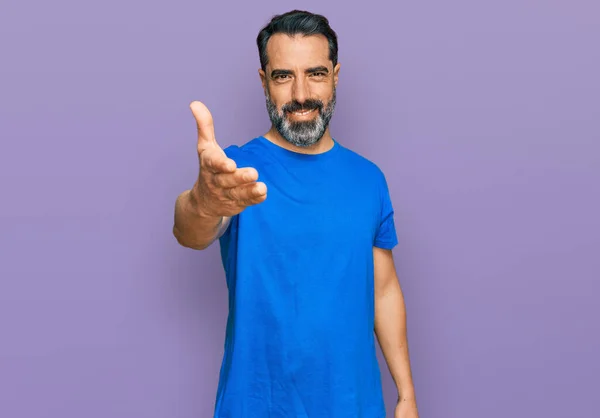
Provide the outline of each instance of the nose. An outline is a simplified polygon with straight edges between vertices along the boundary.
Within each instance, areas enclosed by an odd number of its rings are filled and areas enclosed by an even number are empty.
[[[292,99],[298,102],[303,104],[306,99],[310,97],[309,87],[308,84],[303,77],[295,77],[294,84],[292,90]]]

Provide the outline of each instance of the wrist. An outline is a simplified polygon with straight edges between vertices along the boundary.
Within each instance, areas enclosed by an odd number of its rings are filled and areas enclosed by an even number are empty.
[[[409,387],[411,388],[398,388],[398,401],[408,401],[415,400],[415,391],[413,387]]]
[[[202,203],[201,195],[198,189],[197,183],[191,189],[187,191],[187,199],[190,210],[199,218],[207,220],[212,219],[216,219],[220,217],[218,216],[209,214],[206,209]]]
[[[198,222],[210,228],[214,232],[218,232],[222,225],[225,219],[224,215],[213,214],[206,211],[202,204],[198,204],[198,199],[194,195],[193,190],[189,192],[190,197],[190,206]]]

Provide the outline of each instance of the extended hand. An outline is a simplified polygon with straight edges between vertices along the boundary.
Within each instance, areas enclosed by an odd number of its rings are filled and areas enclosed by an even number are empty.
[[[226,155],[215,139],[213,118],[206,106],[200,102],[196,101],[189,104],[197,124],[198,136],[198,143],[197,148],[200,168],[198,179],[192,190],[194,197],[199,203],[203,216],[233,216],[243,211],[246,207],[260,203],[266,199],[267,189],[265,183],[257,182],[258,176],[257,170],[251,167],[243,168],[238,168],[235,162]]]

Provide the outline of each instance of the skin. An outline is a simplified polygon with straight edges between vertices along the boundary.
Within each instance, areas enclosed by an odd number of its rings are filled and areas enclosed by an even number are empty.
[[[392,251],[375,247],[373,248],[374,266],[375,298],[375,332],[389,370],[398,390],[398,402],[395,411],[395,418],[419,418],[408,352],[406,309],[403,295],[395,267]]]
[[[193,187],[179,195],[176,202],[173,232],[179,243],[188,248],[205,249],[224,232],[231,217],[249,206],[261,203],[267,198],[266,184],[257,181],[258,175],[256,169],[250,167],[239,169],[234,161],[227,157],[216,141],[212,115],[203,103],[195,101],[190,106],[197,124],[198,140],[199,175]],[[329,58],[328,42],[324,36],[292,36],[276,34],[268,41],[267,50],[269,61],[264,71],[260,68],[259,75],[266,96],[269,91],[272,100],[278,108],[294,100],[302,103],[309,98],[322,100],[326,106],[333,97],[333,89],[337,86],[340,67],[339,63],[334,67]],[[375,333],[398,391],[398,402],[395,412],[395,418],[418,418],[414,387],[410,367],[406,327],[406,309],[391,250],[373,247],[375,292]],[[264,135],[266,139],[286,149],[301,153],[317,154],[328,151],[335,144],[328,129],[317,143],[309,147],[299,147],[287,142],[272,125],[270,130]],[[308,120],[317,116],[316,111],[306,115],[287,115],[294,120]]]

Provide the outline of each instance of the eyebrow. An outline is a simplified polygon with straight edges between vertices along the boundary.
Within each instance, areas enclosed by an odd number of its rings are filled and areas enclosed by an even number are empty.
[[[328,75],[329,71],[327,67],[323,66],[315,66],[317,67],[312,67],[305,70],[305,74],[306,73],[325,72]],[[274,69],[271,73],[271,77],[274,77],[280,75],[293,75],[293,71],[292,70],[280,69]]]
[[[324,66],[316,66],[318,67],[313,67],[306,70],[306,73],[323,72],[327,73],[328,75],[329,71],[328,68]]]

